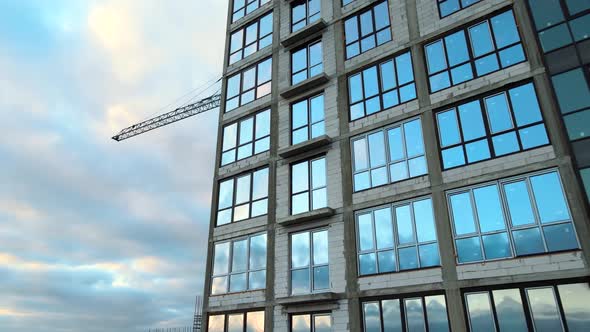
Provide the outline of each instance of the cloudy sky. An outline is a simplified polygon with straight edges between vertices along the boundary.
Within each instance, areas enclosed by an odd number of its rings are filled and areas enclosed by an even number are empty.
[[[159,110],[186,93],[188,97],[175,103],[185,102],[198,93],[198,88],[221,75],[227,0],[0,0],[0,207],[0,331],[147,331],[148,327],[184,326],[192,324],[194,296],[202,290],[216,132],[217,110],[120,143],[112,141],[109,137],[123,127],[170,109]]]

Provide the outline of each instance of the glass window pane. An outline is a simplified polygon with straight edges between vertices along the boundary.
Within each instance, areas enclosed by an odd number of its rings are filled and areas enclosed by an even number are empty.
[[[213,295],[227,293],[228,279],[227,275],[222,277],[216,277],[212,279],[211,294]]]
[[[444,49],[442,40],[437,41],[437,42],[430,44],[425,47],[428,69],[429,74],[435,73],[444,69],[447,67],[445,57]]]
[[[453,84],[457,84],[473,79],[473,71],[471,65],[467,63],[460,66],[451,69],[451,76],[453,83]]]
[[[416,228],[416,232],[419,242],[434,241],[436,240],[435,220],[434,219],[432,204],[432,199],[425,199],[413,203],[414,209],[414,213]]]
[[[481,246],[480,241],[478,237],[469,238],[461,239],[456,240],[456,247],[458,259],[458,263],[465,263],[484,260],[481,251]]]
[[[366,98],[371,97],[378,94],[379,92],[378,85],[377,72],[377,68],[374,66],[363,71],[364,94]]]
[[[311,122],[314,123],[324,119],[324,95],[320,95],[311,99],[310,98],[311,116]]]
[[[525,59],[524,51],[521,44],[517,44],[499,52],[500,62],[502,67],[505,68],[524,61]]]
[[[351,104],[359,101],[363,99],[363,90],[362,86],[363,86],[361,73],[354,75],[349,78],[349,88],[350,100]]]
[[[238,272],[247,270],[248,255],[247,248],[248,246],[247,239],[242,240],[233,242],[232,261],[232,265],[231,272]]]
[[[389,12],[387,4],[389,4],[387,2],[383,2],[374,7],[373,11],[375,14],[375,20],[376,30],[379,30],[387,26],[389,26]]]
[[[250,269],[261,269],[266,267],[266,254],[267,234],[262,234],[260,235],[254,236],[250,238],[250,252],[249,263]]]
[[[385,150],[384,133],[381,131],[368,135],[369,149],[370,163],[371,167],[376,167],[380,166],[385,165],[386,161]]]
[[[291,327],[291,331],[294,332],[310,332],[311,330],[311,320],[310,315],[293,315],[292,318]]]
[[[404,206],[396,207],[395,210],[398,240],[398,244],[408,244],[415,243],[415,239],[412,221],[412,217],[411,212],[410,205],[406,205]]]
[[[375,228],[379,230],[376,234],[377,245],[377,249],[393,248],[394,245],[393,239],[393,228],[391,210],[390,208],[385,208],[374,211],[375,224]]]
[[[359,245],[361,251],[369,250],[374,248],[373,229],[371,217],[371,213],[368,213],[357,216],[358,223]]]
[[[399,249],[399,262],[400,270],[417,269],[419,266],[417,255],[417,251],[415,247],[413,246],[411,247]]]
[[[412,157],[424,154],[424,150],[422,134],[421,121],[417,119],[404,124],[404,130],[406,142],[407,153],[407,157]]]
[[[494,50],[493,42],[492,42],[490,29],[487,21],[469,28],[470,39],[473,49],[474,56],[478,57]]]
[[[354,176],[354,185],[355,191],[359,191],[364,190],[370,188],[370,181],[369,172],[367,171],[362,173],[356,174]]]
[[[319,42],[314,44],[309,47],[309,56],[310,66],[314,66],[323,62],[322,48],[322,44],[323,43]]]
[[[473,332],[495,331],[495,325],[488,292],[482,293],[467,294],[466,299],[468,310],[470,327]]]
[[[478,141],[470,143],[465,145],[465,149],[467,154],[467,158],[470,163],[488,159],[492,157],[491,156],[489,148],[489,144],[487,139],[483,139]]]
[[[557,172],[552,172],[543,175],[535,176],[530,178],[532,188],[540,218],[542,223],[545,223],[570,219],[569,214],[563,191],[562,191],[559,177]]]
[[[569,44],[573,42],[567,23],[563,23],[550,29],[543,31],[539,33],[539,38],[541,43],[542,49],[546,52],[548,52]]]
[[[482,115],[481,109],[479,101],[474,101],[462,105],[458,107],[459,116],[461,123],[461,127],[463,131],[463,135],[465,140],[470,140],[485,136],[485,128],[483,120]]]
[[[537,125],[533,126],[522,129],[518,132],[521,139],[522,147],[523,149],[527,149],[548,144],[549,142],[546,131],[545,127],[542,123]],[[566,128],[567,126],[567,120],[566,122]]]
[[[238,292],[243,291],[247,289],[246,277],[246,273],[241,273],[239,274],[232,274],[230,277],[230,292]]]
[[[378,271],[379,273],[390,272],[396,271],[396,259],[395,252],[392,250],[387,250],[389,251],[384,251],[378,252],[378,267],[379,267]]]
[[[465,163],[465,158],[463,148],[462,146],[458,146],[453,148],[443,150],[442,153],[443,165],[445,169],[446,169],[466,164]]]
[[[266,270],[259,270],[261,271],[250,272],[248,280],[249,286],[248,284],[248,289],[252,290],[259,289],[264,289],[266,285]]]
[[[540,332],[547,332],[562,331],[563,329],[559,311],[555,297],[554,291],[552,287],[542,288],[526,289],[533,320],[535,331]]]
[[[326,163],[325,158],[323,158],[312,161],[312,188],[314,189],[326,186]]]
[[[497,185],[492,185],[475,189],[473,191],[479,222],[481,232],[487,232],[501,230],[505,229],[505,226],[502,207],[498,190]]]
[[[292,168],[292,193],[296,193],[310,189],[309,188],[309,182],[308,163],[306,160],[305,162],[294,164]]]
[[[424,268],[425,267],[440,266],[440,260],[438,250],[438,246],[436,242],[431,244],[423,245],[419,246],[420,267]]]
[[[497,233],[499,234],[487,235],[482,237],[486,260],[510,257],[512,256],[510,245],[508,238],[507,233]]]
[[[360,274],[363,275],[369,274],[373,274],[377,273],[376,264],[376,258],[374,253],[369,253],[371,254],[367,254],[359,255],[359,264]]]
[[[255,172],[253,176],[253,191],[252,195],[254,200],[266,197],[268,196],[268,172],[270,171],[266,168]]]
[[[580,173],[582,178],[586,193],[587,197],[590,197],[590,168],[588,168],[580,170]]]
[[[246,202],[250,200],[250,191],[251,177],[250,175],[246,175],[237,179],[236,183],[236,204],[238,204]]]
[[[413,177],[422,175],[427,173],[426,157],[422,156],[420,157],[414,158],[409,160],[408,162],[410,173],[410,177]]]
[[[579,283],[575,284],[570,284],[558,285],[558,289],[569,332],[582,332],[587,330],[590,325],[590,306],[588,306],[588,298],[590,298],[590,288],[588,283]]]
[[[329,267],[327,265],[319,267],[315,267],[313,270],[313,289],[316,290],[330,289],[329,276]]]
[[[448,72],[447,73],[446,71],[439,74],[434,75],[429,77],[429,80],[431,92],[434,92],[445,89],[451,85],[450,78]]]
[[[226,242],[224,243],[216,244],[214,251],[215,255],[214,262],[213,275],[217,275],[224,274],[229,272],[229,248],[230,242]]]
[[[528,331],[526,320],[523,308],[522,300],[518,289],[508,289],[504,290],[495,290],[491,292],[494,300],[497,318],[500,331],[505,331],[524,332]]]
[[[485,103],[491,129],[492,133],[496,133],[513,128],[510,110],[507,101],[505,94],[504,93],[491,97],[485,98]]]
[[[582,70],[580,68],[561,74],[553,76],[552,80],[560,108],[562,113],[567,113],[590,106],[590,90],[586,81]]]
[[[457,117],[455,109],[443,112],[437,114],[437,118],[440,136],[441,142],[441,147],[452,145],[461,142],[461,138],[457,121]]]
[[[580,41],[586,39],[590,37],[590,16],[588,14],[584,16],[570,21],[570,27],[575,41]]]
[[[300,294],[309,293],[311,288],[310,287],[310,268],[303,268],[305,269],[293,270],[291,272],[291,284],[292,294]]]
[[[310,245],[309,232],[293,234],[291,238],[291,267],[294,268],[309,266],[310,262]]]
[[[353,141],[354,168],[356,170],[362,170],[368,168],[368,154],[366,144],[366,140],[367,139],[364,138]]]
[[[449,331],[449,327],[448,320],[447,316],[446,303],[444,295],[438,295],[434,296],[429,296],[425,297],[426,312],[428,319],[428,324],[429,332],[445,332]]]
[[[345,35],[346,43],[348,44],[354,41],[358,40],[358,26],[357,22],[358,22],[356,17],[352,17],[354,18],[347,19],[345,22]]]
[[[228,126],[224,127],[223,136],[223,151],[226,151],[232,148],[236,147],[237,129],[237,124],[233,124]]]
[[[478,76],[482,76],[497,70],[499,69],[499,65],[497,55],[493,53],[489,55],[481,58],[480,58],[475,61],[476,71]]]
[[[523,180],[518,182],[510,183],[504,185],[504,193],[505,193],[512,225],[516,227],[523,225],[534,224],[535,220],[526,184]]]
[[[473,212],[471,201],[469,193],[461,193],[450,196],[451,207],[455,229],[455,233],[458,235],[467,234],[476,232],[475,222]]]
[[[233,186],[234,182],[233,179],[229,179],[231,180],[224,181],[220,183],[219,190],[219,200],[218,207],[219,209],[223,209],[232,206],[233,202]]]
[[[517,42],[520,40],[518,32],[512,11],[507,11],[492,18],[491,21],[497,48],[502,48],[509,45]]]
[[[403,85],[410,82],[414,80],[413,70],[411,56],[409,52],[401,55],[395,58],[396,65],[398,77],[398,84]]]
[[[385,300],[381,301],[382,308],[382,312],[384,332],[402,332],[402,324],[400,308],[400,303],[398,299],[392,300]]]
[[[360,15],[361,33],[362,36],[366,36],[374,31],[373,26],[373,15],[372,11],[368,11]]]
[[[520,150],[517,138],[515,132],[507,132],[509,133],[499,135],[492,138],[492,140],[494,151],[497,157],[515,152]]]
[[[327,207],[327,190],[324,186],[324,188],[314,190],[312,193],[312,208],[313,210],[322,208]]]
[[[540,109],[537,99],[533,83],[528,83],[528,84],[514,88],[509,90],[509,94],[512,105],[515,118],[518,126],[522,126],[540,121],[542,120]]]
[[[529,0],[530,6],[537,29],[538,30],[551,26],[564,20],[563,12],[562,12],[559,0]]]
[[[516,231],[513,231],[513,235],[515,248],[517,256],[526,255],[540,253],[544,252],[545,250],[539,230],[537,227],[529,229]]]
[[[328,264],[328,230],[313,233],[313,259],[314,265],[324,264]]]
[[[543,228],[544,233],[548,251],[555,251],[576,249],[579,247],[576,238],[573,227],[571,223],[566,223],[557,225],[547,226]]]
[[[331,330],[331,316],[329,315],[317,315],[315,316],[314,317],[314,332],[330,332]]]
[[[380,65],[381,72],[382,88],[383,91],[387,91],[396,87],[397,86],[396,75],[394,65],[394,60],[390,60]]]
[[[421,298],[416,299],[408,299],[404,300],[404,304],[406,316],[406,327],[408,332],[419,332],[425,331],[426,328]]]
[[[225,323],[225,315],[211,315],[213,316],[209,316],[208,323],[208,331],[211,332],[223,332],[225,331],[224,327]]]
[[[264,311],[260,311],[258,312],[248,312],[247,315],[247,321],[246,332],[264,332]]]
[[[469,60],[469,55],[464,31],[460,31],[445,37],[445,43],[447,52],[449,59],[450,65],[454,66]]]
[[[256,121],[255,138],[257,139],[261,138],[270,134],[270,110],[269,110],[256,114]]]
[[[371,302],[369,303],[363,303],[363,312],[364,324],[365,332],[381,332],[381,317],[379,307],[379,302]]]
[[[402,137],[401,134],[401,127],[396,127],[398,128],[393,128],[388,130],[388,141],[390,156],[391,161],[396,161],[405,158],[405,155]]]
[[[590,126],[590,110],[586,110],[584,111],[578,112],[565,116],[564,119],[565,124],[570,140],[576,140],[586,138],[590,133],[588,129]]]

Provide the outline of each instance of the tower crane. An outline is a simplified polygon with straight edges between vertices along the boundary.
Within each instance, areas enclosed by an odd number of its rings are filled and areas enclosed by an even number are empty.
[[[220,106],[221,95],[218,92],[208,97],[187,105],[177,108],[174,110],[149,119],[123,129],[119,133],[111,138],[116,141],[121,141],[147,132],[179,121],[210,110]]]

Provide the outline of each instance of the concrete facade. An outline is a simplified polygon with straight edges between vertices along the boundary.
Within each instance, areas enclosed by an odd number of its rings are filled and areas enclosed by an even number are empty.
[[[271,108],[271,142],[269,151],[215,169],[204,294],[204,322],[207,327],[208,316],[260,310],[265,310],[264,331],[290,331],[291,315],[305,313],[331,313],[331,331],[364,331],[362,303],[367,301],[441,294],[445,296],[449,331],[469,331],[464,293],[472,289],[519,287],[536,284],[579,281],[587,284],[590,279],[590,225],[588,204],[551,86],[529,10],[524,0],[484,0],[441,19],[436,0],[387,0],[393,40],[350,59],[345,59],[344,20],[380,2],[373,0],[355,0],[343,7],[342,0],[321,0],[321,21],[291,34],[291,0],[271,0],[232,24],[232,0],[229,4],[226,49],[216,164],[220,166],[224,126],[262,110]],[[456,189],[548,169],[558,170],[579,244],[579,249],[473,263],[458,263],[447,194]],[[517,82],[534,82],[550,144],[540,147],[443,171],[435,113],[469,98],[489,94]],[[440,266],[359,277],[357,258],[357,236],[355,212],[369,208],[418,198],[431,197],[433,206],[440,262]],[[513,9],[527,61],[430,94],[424,46],[434,40],[509,8]],[[351,138],[410,118],[420,118],[428,173],[424,175],[354,193]],[[349,122],[348,77],[359,70],[407,50],[411,51],[417,99]],[[211,295],[211,276],[213,269],[215,243],[261,232],[267,233],[266,284],[265,289]],[[301,295],[290,295],[290,233],[318,228],[328,229],[330,287],[328,291]],[[215,227],[220,181],[263,166],[269,166],[268,211],[266,215]],[[291,216],[291,164],[318,156],[326,156],[327,209]],[[227,77],[271,56],[273,60],[271,93],[226,113],[224,104],[227,87]],[[329,138],[315,145],[310,141],[291,147],[291,103],[320,93],[324,94],[325,135]],[[230,34],[270,11],[274,13],[272,45],[231,65],[227,64]],[[309,79],[295,86],[291,86],[291,50],[319,38],[323,43],[323,76]],[[290,149],[288,158],[281,156]]]

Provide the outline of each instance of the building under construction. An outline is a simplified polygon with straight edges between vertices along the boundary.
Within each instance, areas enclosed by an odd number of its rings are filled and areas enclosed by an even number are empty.
[[[207,262],[203,322],[208,332],[441,331],[590,331],[590,231],[588,198],[590,190],[590,0],[232,0],[229,4]]]

